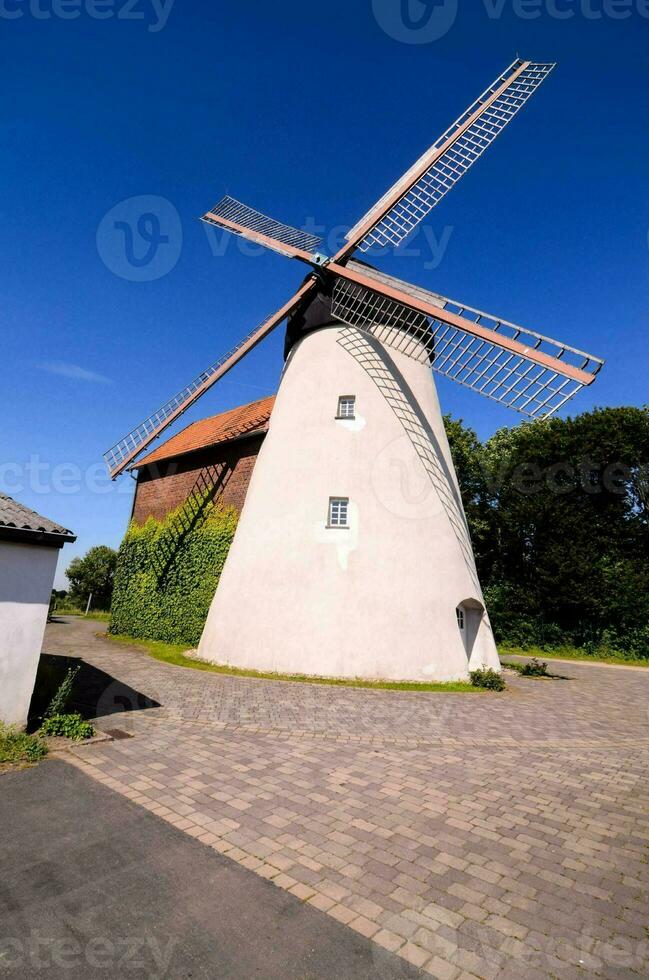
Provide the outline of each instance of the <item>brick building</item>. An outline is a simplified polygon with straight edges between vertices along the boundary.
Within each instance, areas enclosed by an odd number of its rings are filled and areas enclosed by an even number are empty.
[[[142,524],[151,516],[159,520],[186,501],[193,489],[209,483],[216,488],[213,499],[224,505],[232,505],[240,512],[243,506],[252,472],[267,429],[275,397],[271,396],[221,414],[192,423],[135,464],[130,469],[138,472],[132,517],[138,524]]]

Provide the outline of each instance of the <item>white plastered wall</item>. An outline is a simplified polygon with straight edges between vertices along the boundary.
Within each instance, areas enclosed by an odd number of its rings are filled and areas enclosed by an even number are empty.
[[[21,726],[25,724],[35,681],[59,550],[56,548],[0,541],[0,721]]]
[[[200,641],[199,656],[211,661],[265,671],[374,679],[447,680],[467,678],[468,670],[483,664],[500,668],[481,592],[430,367],[379,343],[335,324],[304,337],[293,349],[282,378],[269,429],[254,470],[241,520]],[[481,610],[469,656],[457,623],[456,606],[467,600]],[[330,496],[349,497],[349,528],[327,528],[327,509]],[[356,418],[352,421],[335,419],[339,396],[356,395]]]

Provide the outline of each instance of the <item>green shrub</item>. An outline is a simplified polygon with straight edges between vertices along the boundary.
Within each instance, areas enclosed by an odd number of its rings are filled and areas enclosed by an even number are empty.
[[[523,676],[548,676],[547,663],[535,657],[529,661],[520,665],[519,673]]]
[[[44,714],[44,719],[57,715],[62,715],[69,702],[72,692],[74,681],[80,670],[80,664],[73,667],[69,667],[67,672]]]
[[[46,718],[39,733],[44,736],[62,736],[79,741],[90,738],[95,734],[95,730],[92,724],[83,720],[81,715],[77,713],[69,714],[55,714]]]
[[[513,610],[516,601],[512,589],[499,586],[485,588],[485,599],[498,645],[511,649],[530,650],[540,650],[549,654],[561,654],[565,651],[605,659],[613,658],[649,661],[649,626],[645,625],[623,630],[609,628],[599,629],[582,624],[578,630],[567,630],[552,622],[545,621],[542,617],[519,614]]]
[[[584,644],[584,649],[588,654],[606,657],[613,657],[645,660],[649,660],[649,626],[640,626],[621,633],[610,629],[604,630],[600,637]]]
[[[514,670],[522,676],[543,677],[547,677],[552,676],[548,673],[547,666],[547,662],[541,661],[534,656],[532,659],[523,663],[512,661],[502,661],[502,665]]]
[[[497,643],[512,647],[527,649],[532,647],[552,649],[568,642],[575,643],[575,636],[569,635],[555,623],[545,621],[541,616],[521,613],[515,610],[520,603],[520,597],[515,587],[508,583],[500,583],[485,587],[485,599]]]
[[[30,735],[11,726],[7,726],[0,722],[0,763],[29,763],[36,762],[47,754],[47,746],[42,739],[36,736]]]
[[[109,633],[194,646],[198,643],[237,525],[237,511],[233,508],[215,508],[208,513],[204,521],[178,538],[174,533],[182,507],[161,521],[150,518],[143,527],[132,522],[119,551],[111,611]]]
[[[506,685],[501,673],[491,668],[484,667],[470,672],[470,679],[473,686],[495,691],[503,691]]]

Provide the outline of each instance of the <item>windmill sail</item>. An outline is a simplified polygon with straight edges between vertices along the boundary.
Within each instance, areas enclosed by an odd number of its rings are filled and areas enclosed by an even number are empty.
[[[320,238],[271,218],[229,196],[225,196],[222,200],[203,216],[202,220],[248,239],[291,258],[301,258],[308,262],[323,242]]]
[[[397,245],[406,238],[479,158],[525,104],[555,66],[515,60],[484,92],[386,193],[346,236],[350,244],[336,258],[341,258],[355,248],[366,251],[374,245]]]
[[[592,382],[603,363],[600,359],[535,332],[442,296],[409,285],[356,263],[350,263],[351,269],[360,268],[364,279],[374,279],[377,288],[372,289],[346,278],[337,278],[333,288],[332,314],[344,323],[376,336],[381,342],[421,361],[428,361],[433,370],[485,396],[532,418],[547,418],[585,386]],[[399,302],[382,290],[396,292],[395,283],[408,302]]]
[[[310,280],[303,284],[296,294],[277,312],[263,321],[237,345],[193,380],[104,454],[104,458],[111,478],[115,478],[153,441],[176,419],[181,415],[214,384],[230,370],[293,311],[313,287]]]
[[[308,263],[316,269],[291,300],[247,336],[240,344],[191,382],[104,455],[112,478],[124,470],[156,437],[309,296],[317,294],[317,283],[333,281],[333,313],[340,321],[368,332],[380,332],[387,345],[397,345],[412,357],[426,358],[435,371],[535,419],[549,416],[584,386],[592,383],[603,362],[597,358],[499,318],[383,275],[349,258],[357,248],[365,251],[375,244],[399,244],[481,156],[546,78],[555,65],[515,60],[358,223],[347,236],[347,242],[330,260],[318,252],[323,240],[314,235],[277,221],[227,195],[203,216],[203,220],[285,255]]]

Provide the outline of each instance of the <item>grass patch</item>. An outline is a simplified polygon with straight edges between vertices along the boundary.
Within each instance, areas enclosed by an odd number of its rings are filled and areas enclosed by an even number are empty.
[[[499,653],[501,657],[516,656],[546,660],[551,659],[562,659],[579,661],[587,663],[601,662],[629,666],[637,666],[649,668],[649,660],[631,657],[625,657],[598,651],[591,654],[586,650],[569,646],[557,648],[550,651],[537,647],[526,648],[505,646],[499,646]],[[512,663],[506,666],[514,666]]]
[[[0,764],[29,764],[37,762],[47,754],[47,746],[43,740],[36,736],[30,735],[11,726],[7,726],[0,722]]]
[[[111,616],[110,612],[98,611],[91,610],[86,616],[85,611],[76,607],[58,607],[52,610],[52,616],[72,616],[104,622],[109,622]]]
[[[463,692],[477,693],[480,689],[467,682],[429,683],[379,681],[375,682],[362,680],[319,677],[297,674],[268,673],[213,664],[186,656],[187,645],[171,644],[158,641],[144,640],[122,635],[98,634],[111,642],[143,648],[155,659],[172,665],[226,675],[247,677],[259,679],[276,680],[316,684],[331,686],[387,690],[458,693]]]

